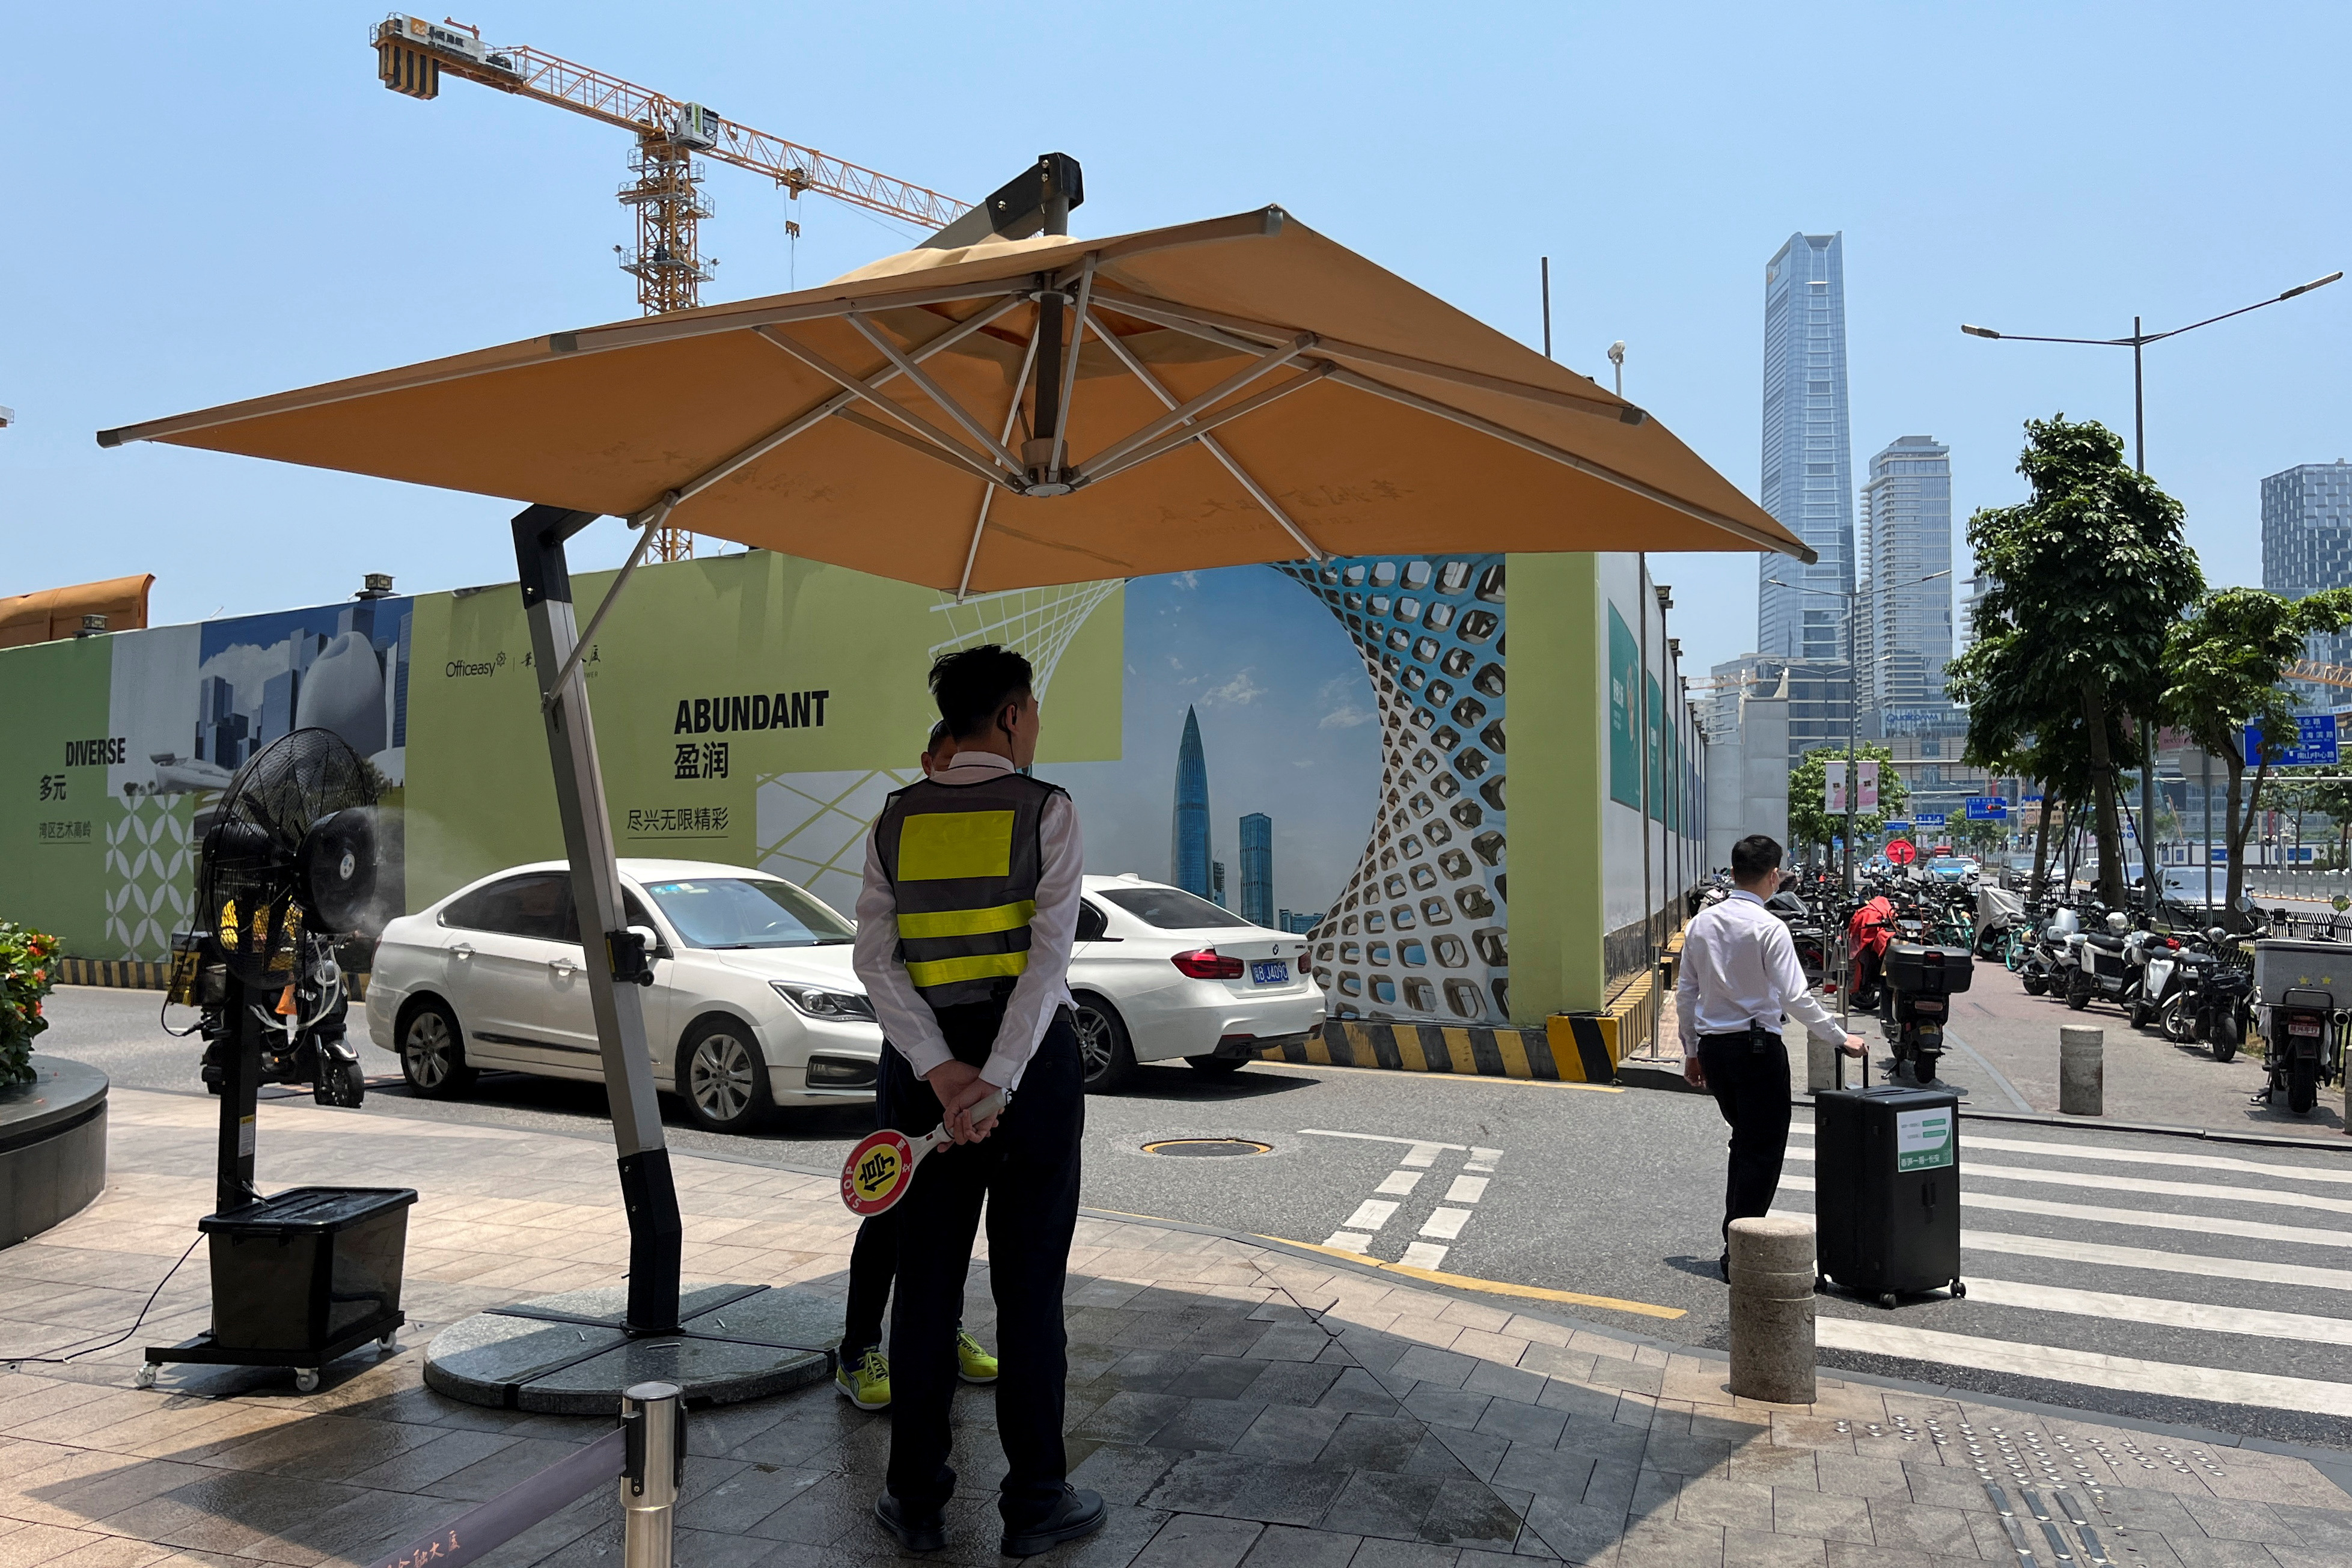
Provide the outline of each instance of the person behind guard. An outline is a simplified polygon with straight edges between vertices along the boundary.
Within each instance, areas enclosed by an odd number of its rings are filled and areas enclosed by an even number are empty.
[[[950,1421],[965,1281],[984,1199],[999,1343],[996,1424],[1008,1467],[999,1495],[1005,1555],[1029,1556],[1100,1529],[1107,1516],[1100,1496],[1069,1487],[1063,1438],[1066,1346],[1062,1298],[1077,1206],[1085,1087],[1066,976],[1078,917],[1083,853],[1077,814],[1066,791],[1020,772],[1034,760],[1040,721],[1029,663],[1016,653],[990,644],[940,656],[929,683],[957,749],[949,767],[891,795],[869,834],[854,962],[889,1041],[881,1063],[893,1126],[918,1137],[943,1124],[954,1144],[924,1162],[901,1201],[891,1333],[891,1454],[876,1518],[908,1551],[944,1546],[943,1507],[953,1493]],[[975,1123],[971,1109],[1002,1090],[1003,1112]]]
[[[866,1217],[861,1223],[851,1254],[843,1338],[836,1353],[835,1390],[863,1411],[887,1409],[891,1400],[888,1361],[881,1348],[883,1315],[896,1273],[899,1210],[895,1207]],[[959,1377],[966,1384],[992,1385],[1000,1375],[999,1362],[959,1322],[956,1342]],[[945,720],[933,724],[918,765],[927,779],[949,765],[956,749]],[[875,1105],[877,1126],[891,1127],[887,1076],[877,1080]]]
[[[1685,1081],[1710,1092],[1731,1129],[1719,1272],[1729,1280],[1728,1225],[1733,1219],[1767,1216],[1780,1178],[1790,1120],[1790,1066],[1780,1030],[1784,1014],[1795,1016],[1812,1034],[1859,1058],[1866,1049],[1862,1036],[1849,1034],[1811,992],[1785,924],[1767,911],[1764,901],[1782,884],[1782,847],[1765,834],[1746,836],[1732,847],[1733,892],[1723,901],[1700,910],[1688,924],[1675,993]]]

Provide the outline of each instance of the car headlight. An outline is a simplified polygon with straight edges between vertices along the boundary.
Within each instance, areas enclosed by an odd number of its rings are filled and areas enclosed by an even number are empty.
[[[876,1018],[869,998],[863,993],[845,991],[772,981],[772,988],[799,1012],[810,1018],[874,1021]]]

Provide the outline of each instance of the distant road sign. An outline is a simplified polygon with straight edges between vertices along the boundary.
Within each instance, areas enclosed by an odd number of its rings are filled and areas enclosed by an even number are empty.
[[[2007,802],[2003,798],[1997,796],[1966,798],[1966,816],[1968,821],[2005,821],[2007,817]]]
[[[1921,829],[1933,828],[1944,828],[1947,824],[1947,815],[1943,813],[1918,813],[1915,819],[1916,825]]]
[[[1884,852],[1887,860],[1895,866],[1907,865],[1916,859],[1918,851],[1908,840],[1897,839],[1889,842],[1885,847]]]
[[[2272,765],[2279,767],[2332,766],[2339,764],[2338,727],[2336,716],[2332,714],[2297,716],[2298,737]],[[2257,726],[2246,726],[2241,734],[2245,765],[2252,768],[2260,764],[2261,730]]]
[[[1896,821],[1889,820],[1883,824],[1883,831],[1891,835],[1900,835],[1909,831],[1913,823],[1907,821]]]

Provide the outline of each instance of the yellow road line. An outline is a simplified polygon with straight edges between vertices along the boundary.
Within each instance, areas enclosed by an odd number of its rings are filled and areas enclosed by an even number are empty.
[[[1671,1320],[1687,1315],[1684,1310],[1614,1298],[1482,1279],[1391,1262],[1339,1248],[1263,1235],[1260,1239],[1301,1248],[1387,1271],[1395,1272],[1436,1284],[1482,1292],[1603,1309]]]

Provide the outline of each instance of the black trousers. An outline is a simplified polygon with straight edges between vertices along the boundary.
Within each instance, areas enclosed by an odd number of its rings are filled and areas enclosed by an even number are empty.
[[[929,1155],[898,1206],[898,1290],[893,1302],[890,1354],[893,1391],[887,1488],[901,1502],[916,1509],[944,1506],[953,1491],[949,1415],[958,1374],[954,1343],[975,1235],[985,1202],[1001,1375],[995,1386],[996,1425],[1009,1469],[1001,1488],[1000,1510],[1009,1528],[1026,1528],[1043,1520],[1064,1493],[1067,1466],[1063,1437],[1066,1352],[1063,1294],[1078,1199],[1084,1109],[1083,1072],[1076,1039],[1066,1011],[1056,1018],[1023,1074],[1013,1102],[988,1138]],[[936,1095],[896,1051],[884,1053],[895,1126],[917,1136],[939,1125],[942,1113]],[[989,1039],[949,1028],[948,1041],[961,1060],[984,1061]]]
[[[1726,1242],[1731,1219],[1768,1215],[1780,1177],[1791,1117],[1790,1060],[1785,1042],[1775,1033],[1755,1038],[1744,1034],[1701,1037],[1698,1056],[1707,1089],[1731,1130],[1723,1228]]]

